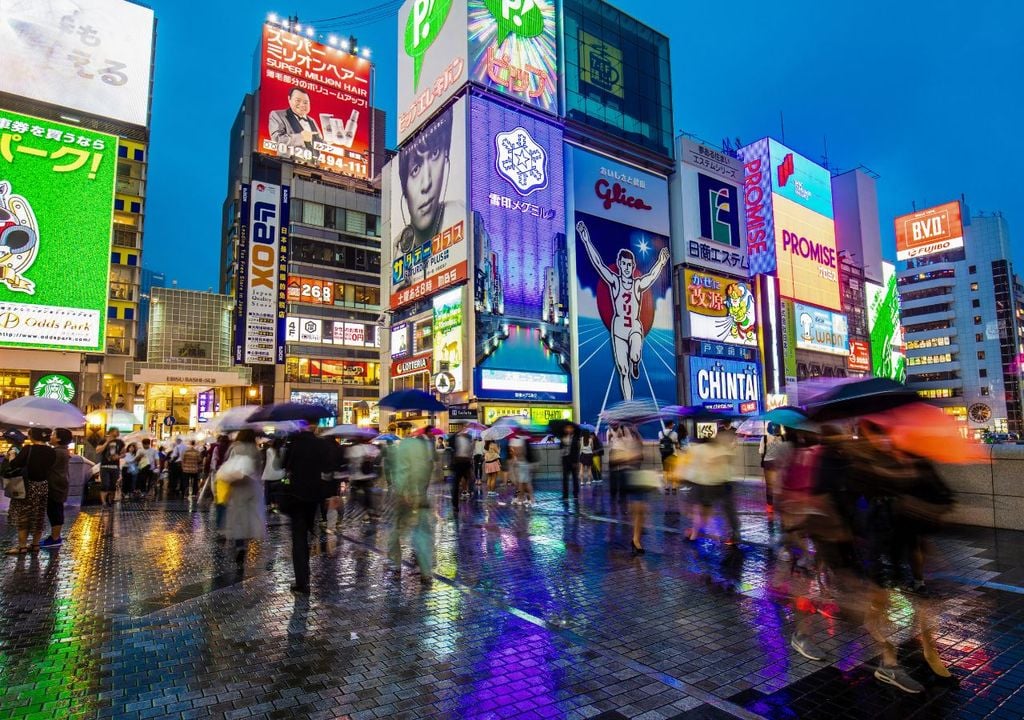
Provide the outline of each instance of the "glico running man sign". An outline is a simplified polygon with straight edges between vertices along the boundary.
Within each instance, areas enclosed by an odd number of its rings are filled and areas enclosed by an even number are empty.
[[[284,362],[284,353],[287,294],[286,284],[289,212],[290,187],[261,182],[242,186],[240,239],[239,246],[234,359],[236,364],[280,364]]]

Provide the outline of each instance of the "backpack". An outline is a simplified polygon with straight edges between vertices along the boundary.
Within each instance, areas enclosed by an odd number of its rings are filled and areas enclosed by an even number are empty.
[[[664,459],[674,454],[675,450],[675,443],[671,437],[671,431],[663,430],[662,429],[659,440],[659,448],[661,456]]]
[[[821,456],[824,448],[821,444],[816,446],[798,448],[794,453],[787,471],[783,474],[782,483],[784,491],[788,494],[812,494],[816,486]]]

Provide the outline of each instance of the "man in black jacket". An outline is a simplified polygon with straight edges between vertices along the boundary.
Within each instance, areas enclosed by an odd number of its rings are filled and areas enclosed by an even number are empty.
[[[331,453],[325,442],[314,434],[310,425],[305,430],[293,435],[285,454],[284,467],[287,473],[287,483],[282,491],[285,498],[285,512],[291,517],[292,557],[296,583],[291,588],[292,592],[309,594],[310,569],[309,558],[309,536],[314,527],[317,507],[321,499],[321,474],[330,470],[328,463]]]
[[[562,466],[562,504],[568,506],[569,494],[569,478],[572,478],[573,501],[578,505],[580,480],[579,475],[580,441],[580,437],[577,427],[570,422],[565,428],[560,443]]]

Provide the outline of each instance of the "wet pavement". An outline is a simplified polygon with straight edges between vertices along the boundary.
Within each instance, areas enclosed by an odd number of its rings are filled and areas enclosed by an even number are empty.
[[[1024,534],[961,528],[938,540],[928,579],[938,614],[938,647],[954,678],[944,681],[930,674],[910,629],[910,596],[896,592],[891,630],[905,666],[927,689],[913,697],[873,679],[877,650],[861,626],[832,616],[827,600],[815,622],[815,638],[830,655],[825,662],[808,661],[789,647],[794,615],[777,589],[790,575],[771,558],[772,535],[754,486],[744,486],[741,507],[744,541],[732,549],[715,540],[686,543],[685,495],[659,496],[654,503],[642,557],[630,554],[631,531],[624,512],[608,503],[603,484],[584,488],[579,513],[565,512],[552,486],[540,485],[537,506],[529,511],[496,503],[473,506],[455,523],[446,499],[434,498],[438,517],[436,568],[432,588],[422,588],[408,549],[402,577],[394,578],[385,559],[390,512],[375,524],[348,517],[339,535],[322,537],[315,551],[311,597],[292,596],[288,527],[273,524],[266,542],[251,547],[240,574],[229,551],[215,542],[209,512],[183,502],[125,503],[112,510],[88,508],[75,517],[63,550],[0,560],[0,718],[417,718],[421,717],[661,719],[736,718],[1024,718]],[[9,546],[11,535],[0,517],[0,541]]]

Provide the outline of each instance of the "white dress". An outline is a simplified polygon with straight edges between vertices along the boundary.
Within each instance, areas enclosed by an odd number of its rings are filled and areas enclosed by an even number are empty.
[[[225,536],[231,540],[243,540],[260,539],[264,537],[266,527],[265,518],[264,485],[261,478],[262,473],[258,471],[251,475],[247,475],[244,480],[232,483],[226,510],[224,530]],[[245,446],[234,446],[228,456],[242,452],[251,456],[259,469],[260,457],[258,451],[253,444],[251,450]]]

